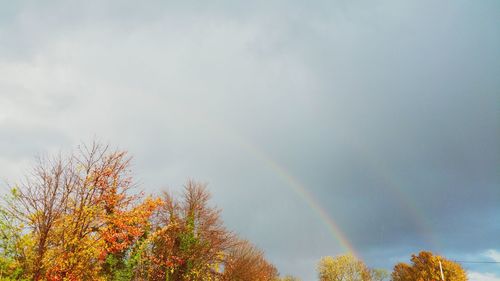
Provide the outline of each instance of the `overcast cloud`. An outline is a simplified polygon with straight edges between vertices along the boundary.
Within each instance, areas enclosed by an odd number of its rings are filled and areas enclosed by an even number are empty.
[[[131,152],[137,179],[150,193],[166,188],[178,190],[189,177],[209,184],[214,203],[222,208],[227,226],[257,244],[282,273],[296,275],[306,281],[315,279],[314,266],[321,256],[341,254],[344,250],[312,209],[264,159],[271,159],[304,185],[342,229],[369,266],[390,268],[395,262],[408,260],[410,254],[426,248],[457,260],[494,260],[500,249],[500,134],[499,98],[500,78],[500,2],[496,1],[381,1],[215,1],[211,2],[185,1],[43,1],[0,1],[0,179],[14,181],[28,168],[35,155],[73,149],[78,143],[96,138]],[[471,281],[500,280],[500,266],[463,264],[471,271]]]

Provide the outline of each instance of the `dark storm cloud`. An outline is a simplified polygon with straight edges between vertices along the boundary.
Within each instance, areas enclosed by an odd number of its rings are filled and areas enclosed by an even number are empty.
[[[23,168],[8,155],[27,158],[58,146],[68,147],[93,136],[132,152],[137,178],[149,191],[156,192],[162,187],[178,189],[188,177],[208,182],[216,204],[223,208],[227,225],[259,245],[284,273],[292,273],[312,281],[314,265],[321,255],[341,254],[342,248],[308,204],[288,186],[287,180],[273,170],[270,158],[306,187],[340,226],[369,264],[386,267],[423,248],[459,256],[498,248],[500,187],[497,169],[500,161],[498,101],[500,66],[499,5],[494,1],[472,2],[468,1],[360,2],[333,1],[301,2],[247,2],[219,1],[215,3],[149,1],[139,5],[131,1],[87,1],[73,4],[54,1],[43,4],[28,1],[4,4],[0,14],[0,131],[2,147],[0,168],[17,176]]]

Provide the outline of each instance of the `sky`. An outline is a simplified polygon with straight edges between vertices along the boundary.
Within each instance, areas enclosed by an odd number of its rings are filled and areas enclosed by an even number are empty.
[[[164,189],[179,191],[189,178],[208,184],[213,204],[221,208],[226,226],[263,249],[282,274],[293,274],[305,281],[316,280],[315,266],[322,256],[342,254],[352,250],[370,266],[390,269],[420,250],[429,250],[458,261],[500,261],[500,2],[495,0],[413,1],[107,1],[0,1],[0,176],[2,187],[19,179],[33,164],[35,156],[73,150],[78,144],[96,139],[131,153],[135,178],[144,190],[154,194]],[[500,265],[464,263],[471,281],[500,281]]]

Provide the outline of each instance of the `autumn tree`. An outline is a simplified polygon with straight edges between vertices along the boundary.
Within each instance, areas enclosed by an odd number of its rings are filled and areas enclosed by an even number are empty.
[[[205,186],[197,182],[189,181],[186,186],[180,200],[168,193],[164,193],[162,205],[157,211],[153,218],[154,230],[143,243],[138,251],[140,255],[140,261],[136,277],[140,280],[163,280],[188,281],[207,280],[230,281],[273,281],[279,276],[276,268],[265,259],[263,252],[246,240],[240,240],[223,226],[219,210],[207,204],[210,196]]]
[[[370,270],[364,263],[352,255],[348,254],[335,257],[328,256],[323,258],[319,261],[317,269],[320,281],[367,281],[371,280]]]
[[[139,267],[138,276],[143,280],[214,280],[220,275],[221,265],[224,261],[225,253],[235,245],[236,241],[234,234],[225,229],[220,218],[220,211],[207,205],[210,196],[204,185],[191,181],[185,186],[181,200],[178,200],[168,193],[164,193],[162,206],[158,210],[153,218],[154,228],[150,236],[142,245],[141,254],[141,262]]]
[[[433,281],[442,279],[439,263],[441,262],[444,280],[463,281],[468,281],[467,276],[465,271],[459,264],[437,255],[434,255],[430,252],[423,251],[416,255],[412,255],[411,260],[411,264],[401,263],[396,264],[391,276],[393,281]]]
[[[48,267],[47,262],[47,253],[51,246],[53,230],[59,218],[61,218],[66,210],[67,203],[74,184],[75,179],[68,168],[72,163],[72,159],[65,159],[60,156],[50,159],[38,159],[37,163],[33,169],[20,184],[12,187],[11,190],[12,198],[6,202],[6,215],[9,215],[10,219],[19,221],[29,232],[29,242],[32,246],[25,255],[26,260],[23,263],[23,273],[25,277],[37,280],[41,279]]]
[[[95,230],[97,230],[97,236],[101,239],[103,244],[99,252],[99,260],[105,261],[102,265],[102,272],[108,280],[113,280],[123,278],[129,278],[132,274],[131,270],[127,266],[127,260],[129,257],[130,249],[138,239],[144,235],[149,228],[149,219],[153,212],[162,202],[160,199],[147,198],[141,202],[141,194],[131,194],[130,190],[133,183],[129,168],[130,159],[126,157],[126,152],[116,152],[110,154],[104,158],[104,162],[91,174],[92,188],[98,191],[97,197],[93,200],[93,204],[98,208],[99,212],[98,217],[95,218],[99,225]],[[84,165],[89,165],[87,161]]]
[[[109,276],[108,271],[117,271],[108,264],[111,256],[116,257],[111,265],[123,264],[127,251],[138,238],[143,235],[149,223],[149,217],[156,207],[158,200],[148,199],[142,202],[140,195],[132,195],[129,189],[133,186],[129,168],[129,159],[124,151],[112,151],[106,146],[94,143],[89,146],[81,146],[77,153],[64,157],[60,156],[53,158],[39,160],[36,166],[23,182],[12,188],[12,199],[6,201],[4,214],[25,226],[20,231],[33,247],[26,247],[29,251],[23,255],[24,261],[17,259],[23,266],[23,276],[35,280],[98,280]]]
[[[373,281],[381,281],[388,280],[390,276],[389,272],[387,270],[383,269],[376,268],[374,269],[370,269],[370,273],[371,279]]]
[[[135,186],[130,169],[130,159],[125,151],[112,150],[107,146],[93,143],[88,146],[82,145],[75,153],[51,158],[41,158],[23,181],[11,187],[11,193],[5,196],[0,208],[0,280],[45,280],[49,281],[110,280],[155,280],[188,281],[208,280],[215,281],[237,280],[244,281],[273,281],[278,276],[276,268],[264,259],[264,253],[248,242],[240,240],[223,226],[219,210],[208,204],[210,196],[204,185],[192,181],[188,182],[180,199],[165,192],[161,198],[145,197],[134,190]]]
[[[236,246],[232,248],[226,253],[226,257],[224,263],[224,269],[221,280],[226,281],[273,281],[278,279],[278,272],[276,268],[265,259],[263,252],[249,242],[245,240],[239,242]]]

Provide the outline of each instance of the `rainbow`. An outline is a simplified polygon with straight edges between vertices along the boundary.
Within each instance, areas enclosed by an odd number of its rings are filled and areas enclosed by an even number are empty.
[[[285,180],[289,187],[304,200],[310,209],[314,211],[314,212],[326,226],[329,231],[338,242],[343,249],[358,259],[362,258],[357,252],[354,247],[340,227],[335,221],[325,210],[313,195],[308,190],[305,186],[281,165],[280,165],[267,154],[253,145],[240,139],[238,143],[248,150],[261,161],[265,163],[269,168],[284,180]]]
[[[319,218],[324,223],[328,230],[344,250],[357,258],[361,260],[361,256],[339,226],[311,193],[307,187],[303,184],[275,160],[261,149],[247,141],[238,135],[218,126],[204,118],[205,127],[216,131],[232,141],[251,153],[259,160],[266,164],[270,169],[286,182],[288,187],[295,193],[302,198],[309,207]],[[342,135],[348,142],[354,148],[361,153],[366,164],[374,171],[385,184],[383,185],[385,189],[398,199],[401,208],[406,210],[413,220],[415,224],[420,231],[421,236],[425,238],[427,243],[432,247],[436,248],[436,243],[424,216],[419,212],[416,205],[411,201],[409,196],[400,188],[403,184],[391,173],[381,160],[379,160],[360,144],[353,134],[344,130]]]
[[[403,192],[402,186],[404,186],[403,180],[396,178],[393,173],[391,173],[384,161],[374,155],[354,137],[354,134],[344,131],[344,137],[346,137],[351,147],[358,151],[363,157],[364,162],[375,172],[379,179],[383,181],[384,185],[382,185],[387,191],[397,198],[397,202],[403,210],[405,210],[412,219],[419,232],[420,235],[428,245],[427,246],[437,250],[438,243],[432,233],[431,228],[425,219],[425,215],[420,212],[413,200],[410,200],[410,196]]]
[[[326,226],[330,232],[344,250],[361,260],[361,256],[336,222],[321,205],[318,201],[305,186],[281,165],[261,149],[238,137],[238,143],[261,161],[265,163],[271,170],[282,178],[294,192],[300,196],[314,212]],[[428,243],[428,247],[437,249],[437,244],[431,233],[429,225],[426,223],[425,216],[420,213],[416,206],[402,190],[398,180],[392,175],[385,164],[381,161],[377,161],[375,157],[369,157],[371,154],[356,141],[352,140],[351,145],[365,156],[364,161],[376,174],[384,183],[383,187],[390,193],[397,198],[397,204],[409,214],[417,228],[421,237]]]

